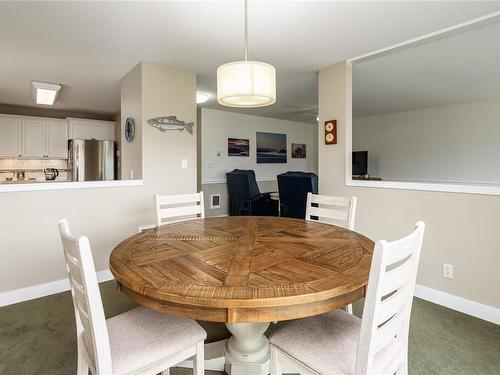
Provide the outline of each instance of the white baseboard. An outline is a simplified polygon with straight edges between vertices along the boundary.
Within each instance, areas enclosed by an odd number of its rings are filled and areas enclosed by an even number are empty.
[[[417,284],[415,290],[415,296],[433,303],[500,325],[500,309],[469,300],[434,289]],[[67,278],[55,281],[0,293],[0,307],[9,305],[62,292],[69,290],[69,282]],[[112,274],[109,269],[97,272],[98,282],[104,282],[114,279]]]
[[[26,301],[66,291],[70,289],[68,278],[55,281],[9,291],[0,293],[0,307]],[[109,269],[97,272],[97,276],[98,282],[102,282],[112,280],[113,276]]]
[[[500,325],[500,309],[469,300],[434,289],[417,284],[415,290],[415,296],[428,301],[463,313]]]

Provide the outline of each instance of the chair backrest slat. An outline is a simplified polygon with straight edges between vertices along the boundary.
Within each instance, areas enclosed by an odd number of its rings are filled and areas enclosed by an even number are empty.
[[[310,216],[315,216],[319,218],[318,221],[321,221],[325,219],[329,219],[333,220],[344,221],[347,223],[349,216],[348,212],[340,210],[332,209],[321,207],[313,207],[308,208],[307,216],[312,217]]]
[[[69,272],[70,282],[75,283],[80,287],[83,288],[83,280],[81,276],[81,270],[78,264],[73,257],[72,257],[67,254],[66,255],[66,264]]]
[[[376,319],[377,324],[380,325],[388,321],[397,314],[401,312],[404,308],[410,298],[413,297],[413,290],[412,286],[407,282],[403,287],[379,303],[377,307],[378,307]]]
[[[408,275],[412,270],[413,266],[412,262],[406,262],[397,267],[386,272],[384,284],[381,286],[383,295],[387,295],[392,292],[399,290],[408,280]]]
[[[306,220],[317,221],[329,224],[336,224],[345,228],[352,230],[354,229],[356,205],[356,197],[349,197],[331,196],[308,193],[306,207]]]
[[[198,217],[205,218],[203,192],[198,192],[200,193],[175,195],[155,195],[156,223],[157,226],[180,221],[192,219]]]
[[[199,193],[195,193],[193,194],[188,194],[166,195],[158,195],[157,202],[158,204],[163,205],[183,204],[188,203],[192,203],[196,201],[199,201]]]
[[[356,365],[356,375],[363,375],[375,373],[388,374],[401,373],[406,375],[408,362],[408,339],[411,309],[425,226],[424,222],[418,222],[414,231],[406,237],[392,242],[380,241],[376,243],[373,255],[361,326]]]
[[[168,208],[161,208],[159,209],[159,213],[162,218],[170,218],[201,214],[201,206],[199,205],[197,206],[176,207]]]
[[[394,241],[390,243],[390,248],[396,248],[397,250],[387,252],[386,258],[384,261],[389,265],[399,262],[410,256],[414,252],[415,248],[414,238],[410,236]]]
[[[404,314],[399,313],[390,321],[386,324],[381,327],[380,328],[377,336],[374,340],[374,354],[378,353],[385,348],[400,334],[402,329],[404,325]]]
[[[89,358],[93,363],[90,364],[91,368],[95,369],[97,374],[112,374],[111,357],[107,327],[91,251],[88,238],[84,236],[77,238],[71,236],[67,221],[64,219],[59,222],[59,229],[64,251],[64,257],[68,272],[75,313],[77,332],[78,346],[83,345]]]
[[[332,196],[315,194],[311,194],[311,203],[315,203],[328,205],[333,206],[348,208],[350,206],[351,198],[351,197]]]

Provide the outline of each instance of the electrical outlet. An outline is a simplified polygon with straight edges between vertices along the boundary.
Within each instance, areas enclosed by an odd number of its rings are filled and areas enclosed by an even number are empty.
[[[442,276],[445,278],[453,279],[453,265],[449,264],[443,263],[442,268]]]

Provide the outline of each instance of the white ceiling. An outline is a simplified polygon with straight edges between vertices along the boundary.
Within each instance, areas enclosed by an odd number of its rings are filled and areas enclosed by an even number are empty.
[[[461,30],[435,40],[421,43],[353,64],[353,115],[357,117],[414,110],[424,108],[500,98],[500,16],[496,23]]]
[[[33,106],[30,84],[32,80],[56,82],[65,85],[55,108],[111,113],[119,111],[119,80],[140,61],[156,62],[197,72],[199,90],[216,94],[216,69],[220,64],[243,58],[243,1],[235,1],[193,2],[0,2],[0,103]],[[423,2],[373,2],[249,1],[250,58],[273,63],[277,69],[278,102],[270,107],[242,111],[253,114],[302,121],[313,122],[315,117],[304,113],[313,113],[317,105],[317,72],[319,68],[477,17],[500,9],[500,2],[463,1]],[[205,105],[212,108],[226,109],[211,101]]]

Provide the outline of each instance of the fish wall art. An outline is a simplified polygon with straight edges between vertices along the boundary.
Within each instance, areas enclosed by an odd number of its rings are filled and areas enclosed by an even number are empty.
[[[188,133],[192,135],[193,133],[194,122],[187,122],[180,120],[178,120],[176,116],[167,116],[163,117],[156,117],[146,121],[148,124],[158,129],[162,132],[169,130],[177,130],[182,131],[186,129]]]

